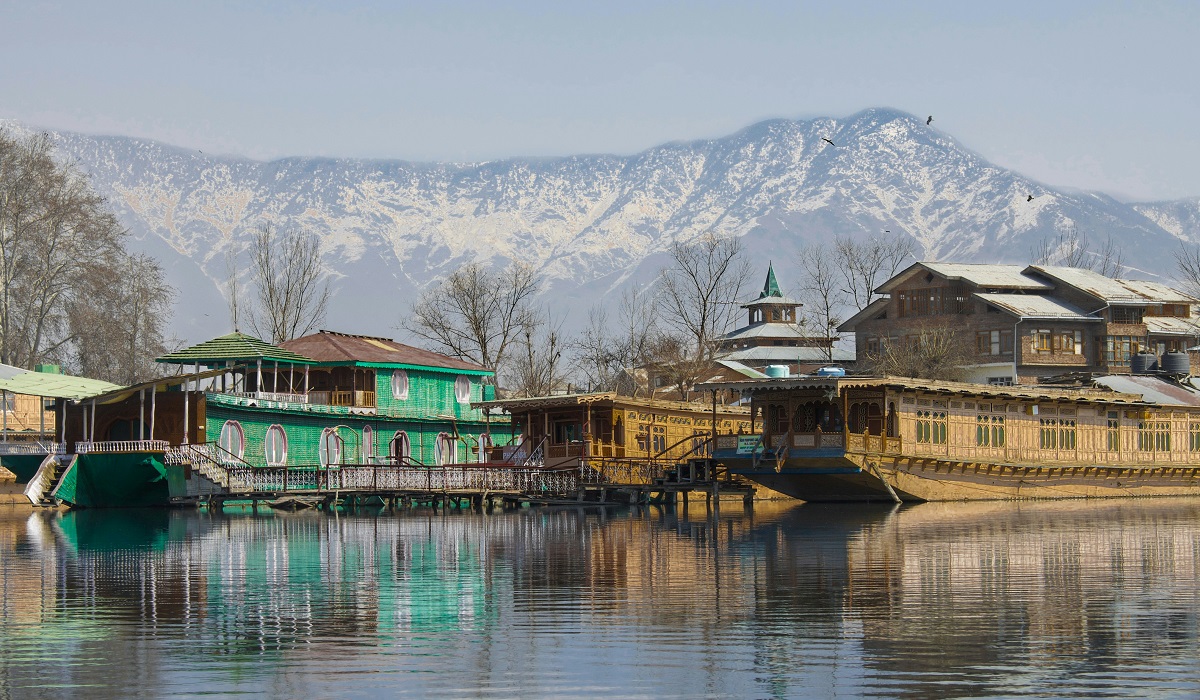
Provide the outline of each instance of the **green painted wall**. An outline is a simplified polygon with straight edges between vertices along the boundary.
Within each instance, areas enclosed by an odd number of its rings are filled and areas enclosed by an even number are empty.
[[[243,459],[254,466],[266,466],[265,438],[269,425],[278,424],[283,427],[287,440],[287,462],[289,466],[314,465],[319,464],[319,449],[322,432],[327,428],[337,428],[345,444],[343,462],[354,463],[362,461],[363,427],[369,426],[375,455],[388,455],[390,443],[397,431],[406,431],[411,445],[411,457],[429,466],[435,464],[435,445],[437,437],[442,432],[453,434],[454,426],[449,420],[427,420],[268,409],[228,405],[226,397],[210,395],[206,408],[206,425],[210,439],[216,442],[226,421],[238,421],[245,435]],[[475,454],[469,449],[486,429],[482,423],[458,422],[459,435],[470,436],[470,440],[458,442],[455,462],[475,461]]]
[[[464,375],[470,383],[470,398],[468,402],[458,403],[455,393],[455,383],[458,375],[445,373],[414,370],[406,370],[409,382],[409,391],[406,399],[395,399],[392,390],[393,370],[379,369],[376,373],[376,402],[379,415],[409,418],[423,418],[444,415],[453,415],[457,420],[483,421],[482,411],[471,409],[470,403],[482,400],[482,377],[475,375]]]

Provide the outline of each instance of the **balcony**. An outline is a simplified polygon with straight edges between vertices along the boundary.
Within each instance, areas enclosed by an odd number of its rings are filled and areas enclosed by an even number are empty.
[[[334,390],[332,391],[311,391],[306,394],[302,393],[270,392],[239,392],[235,391],[215,392],[221,395],[239,398],[251,401],[264,401],[311,406],[333,406],[353,408],[368,408],[372,409],[376,407],[376,393],[372,391],[352,391]]]

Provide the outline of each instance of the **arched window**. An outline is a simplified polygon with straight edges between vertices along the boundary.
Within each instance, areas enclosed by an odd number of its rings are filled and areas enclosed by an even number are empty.
[[[469,378],[464,375],[459,375],[455,382],[455,395],[458,403],[470,403],[470,393],[471,387]]]
[[[389,448],[389,452],[394,461],[399,465],[403,465],[409,461],[411,448],[409,439],[405,431],[397,431],[390,442]]]
[[[445,433],[440,433],[437,438],[435,445],[435,461],[437,465],[443,465],[455,463],[457,460],[457,443],[455,439],[452,435]]]
[[[364,425],[362,432],[362,440],[361,455],[363,463],[369,463],[374,460],[375,452],[373,429],[368,425]]]
[[[284,428],[280,424],[272,425],[268,428],[264,438],[264,450],[266,462],[269,466],[278,466],[285,465],[287,461],[287,440]]]
[[[327,428],[322,433],[319,448],[319,461],[322,466],[336,465],[342,462],[344,443],[343,439],[339,436],[335,428]]]
[[[394,370],[392,375],[391,384],[392,397],[396,400],[407,400],[409,392],[409,381],[407,373],[403,370]]]
[[[221,429],[218,442],[218,446],[238,459],[242,459],[244,455],[245,441],[245,437],[244,432],[239,422],[231,420],[227,420],[224,424]]]

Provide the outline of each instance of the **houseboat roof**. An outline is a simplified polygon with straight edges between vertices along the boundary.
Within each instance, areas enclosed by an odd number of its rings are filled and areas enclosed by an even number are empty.
[[[1012,315],[1027,319],[1064,320],[1098,322],[1104,320],[1100,317],[1091,315],[1083,310],[1062,300],[1049,296],[1030,294],[992,293],[977,293],[973,296]]]
[[[804,346],[783,346],[763,345],[739,349],[722,354],[720,358],[742,362],[785,364],[798,363],[802,364],[825,363],[846,363],[855,361],[855,351],[837,348],[832,349],[820,347]]]
[[[0,389],[10,393],[51,398],[61,398],[77,401],[102,395],[123,388],[119,385],[100,380],[54,373],[25,372],[0,380]]]
[[[463,372],[492,374],[490,370],[477,364],[397,342],[388,338],[343,333],[327,330],[320,330],[316,333],[284,342],[281,346],[286,350],[301,353],[323,364],[352,364],[375,367],[417,367],[449,369]]]
[[[1027,270],[1046,277],[1084,293],[1102,302],[1113,304],[1142,304],[1165,303],[1191,304],[1200,302],[1198,299],[1161,283],[1138,280],[1113,279],[1090,270],[1070,267],[1030,265]]]
[[[696,386],[696,390],[718,390],[763,391],[807,388],[839,390],[843,388],[870,387],[905,389],[939,394],[1026,401],[1046,400],[1137,404],[1152,403],[1143,399],[1142,394],[1114,392],[1106,389],[1080,388],[1071,389],[1036,386],[1005,386],[935,380],[914,379],[899,377],[833,377],[800,376],[787,378],[708,383]]]
[[[711,404],[624,396],[614,392],[598,392],[594,393],[570,394],[535,397],[519,397],[472,403],[472,408],[486,408],[499,407],[514,412],[602,403],[625,406],[633,406],[666,410],[697,412],[712,412]],[[746,408],[718,405],[718,411],[722,413],[738,413],[749,412]]]
[[[1114,391],[1126,394],[1137,394],[1147,403],[1169,406],[1181,406],[1200,407],[1200,392],[1193,388],[1152,375],[1110,375],[1093,379],[1094,383]]]
[[[1053,285],[1025,274],[1026,267],[1021,265],[926,262],[917,262],[886,281],[875,290],[876,293],[889,294],[902,283],[923,271],[943,277],[950,280],[961,280],[980,288],[1013,289],[1040,291],[1052,290]]]
[[[156,362],[178,364],[200,364],[210,366],[232,362],[276,362],[292,364],[313,364],[312,359],[240,332],[234,332],[158,358]]]

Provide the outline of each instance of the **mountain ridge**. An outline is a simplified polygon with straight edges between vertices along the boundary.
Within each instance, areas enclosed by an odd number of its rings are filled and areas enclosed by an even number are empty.
[[[381,325],[394,328],[417,293],[465,262],[527,259],[547,278],[545,297],[568,320],[604,295],[650,282],[672,240],[688,240],[708,231],[744,238],[753,254],[783,262],[784,285],[797,283],[796,259],[802,246],[842,234],[861,239],[886,230],[914,238],[922,258],[976,262],[1023,262],[1038,243],[1073,226],[1097,245],[1110,235],[1122,245],[1131,268],[1167,280],[1163,253],[1179,241],[1200,241],[1200,198],[1124,204],[1103,193],[1062,191],[996,165],[922,119],[897,110],[875,107],[844,118],[766,119],[724,137],[667,142],[630,155],[586,154],[459,163],[295,156],[265,161],[205,154],[146,139],[51,132],[61,152],[88,172],[140,247],[161,257],[182,290],[175,328],[193,341],[229,330],[218,321],[228,257],[240,253],[258,222],[305,227],[318,235],[337,289],[327,325],[378,333]]]

